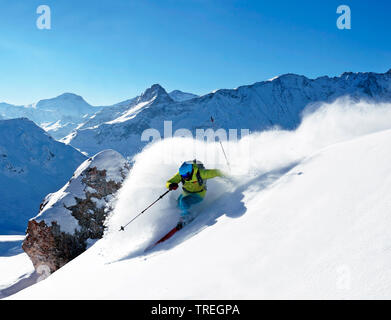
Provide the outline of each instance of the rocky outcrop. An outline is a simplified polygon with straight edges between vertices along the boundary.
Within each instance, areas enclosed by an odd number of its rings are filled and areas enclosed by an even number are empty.
[[[105,150],[84,162],[77,170],[69,182],[58,192],[48,195],[41,204],[39,214],[28,222],[27,234],[22,247],[29,256],[37,270],[43,265],[52,273],[83,252],[95,241],[103,236],[105,219],[112,209],[112,201],[116,192],[120,189],[129,169],[128,163],[120,154],[112,150]]]
[[[85,242],[80,241],[79,237],[60,231],[60,226],[54,221],[51,226],[47,226],[45,222],[43,221],[38,222],[34,220],[30,220],[27,228],[28,235],[24,241],[22,246],[23,250],[27,253],[32,261],[34,266],[37,270],[42,266],[46,266],[51,273],[55,271],[80,254],[85,251],[86,247]]]

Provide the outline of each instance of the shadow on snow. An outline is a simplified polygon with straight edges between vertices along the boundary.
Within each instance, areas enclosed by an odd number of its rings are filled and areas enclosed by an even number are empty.
[[[146,257],[151,254],[172,249],[186,240],[197,234],[206,228],[216,224],[218,219],[224,215],[233,219],[241,217],[246,213],[247,209],[243,200],[245,195],[243,194],[250,186],[255,193],[257,193],[266,189],[292,169],[299,163],[296,162],[294,163],[282,168],[268,172],[249,181],[239,186],[232,191],[225,193],[212,202],[197,215],[194,221],[183,229],[179,231],[171,238],[145,251],[145,248],[137,250],[122,258],[117,260],[117,262],[127,260],[138,257]],[[153,240],[157,241],[165,235],[161,234]],[[294,174],[302,174],[301,172]]]

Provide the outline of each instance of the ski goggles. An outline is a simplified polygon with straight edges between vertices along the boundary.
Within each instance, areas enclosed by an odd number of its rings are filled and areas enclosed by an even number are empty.
[[[190,180],[192,176],[193,172],[194,171],[192,171],[187,173],[183,175],[180,176],[185,180]]]

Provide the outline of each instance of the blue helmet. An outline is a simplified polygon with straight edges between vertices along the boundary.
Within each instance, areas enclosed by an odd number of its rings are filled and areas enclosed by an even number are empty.
[[[193,166],[192,163],[184,162],[179,169],[179,173],[183,179],[188,180],[192,177],[193,170]]]

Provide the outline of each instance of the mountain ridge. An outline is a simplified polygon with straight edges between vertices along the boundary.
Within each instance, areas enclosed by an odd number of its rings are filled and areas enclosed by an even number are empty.
[[[56,97],[48,99],[42,99],[35,103],[24,106],[17,106],[6,103],[0,103],[0,117],[4,118],[27,117],[35,122],[47,131],[56,139],[71,143],[82,130],[103,125],[108,122],[116,123],[128,119],[129,114],[136,116],[131,108],[143,102],[149,103],[153,95],[157,95],[158,98],[153,105],[161,104],[163,108],[169,104],[179,106],[187,113],[191,108],[188,103],[198,104],[200,109],[209,104],[208,100],[215,99],[215,106],[211,109],[223,120],[224,99],[228,97],[227,104],[239,104],[236,100],[240,99],[245,100],[248,93],[255,88],[260,89],[258,95],[252,98],[259,105],[263,103],[281,110],[262,110],[264,116],[255,115],[261,122],[260,126],[252,125],[252,130],[261,130],[267,126],[280,125],[289,129],[294,127],[299,121],[297,114],[300,110],[292,109],[288,101],[281,99],[277,101],[270,101],[270,98],[275,99],[277,94],[283,95],[286,90],[301,90],[306,93],[300,98],[305,99],[305,95],[309,88],[319,85],[316,89],[320,94],[322,90],[321,86],[330,87],[331,93],[323,92],[323,96],[307,98],[307,103],[332,101],[332,96],[337,90],[343,91],[353,99],[367,98],[376,100],[390,89],[378,85],[377,79],[389,77],[391,73],[391,69],[385,73],[369,72],[345,72],[338,76],[322,76],[312,79],[305,76],[292,73],[283,74],[269,80],[256,82],[252,84],[240,86],[234,89],[219,89],[201,96],[176,90],[169,93],[159,84],[155,84],[145,90],[141,95],[115,104],[111,106],[93,106],[87,103],[82,96],[72,93],[66,92]],[[293,119],[293,123],[288,124],[286,119],[280,119],[276,113],[285,114]],[[348,82],[355,83],[355,90],[347,90]],[[146,128],[149,121],[142,119],[140,127]],[[202,123],[197,124],[201,127],[207,127],[206,117]],[[147,112],[140,104],[137,113]],[[261,88],[269,87],[272,83],[273,88],[268,92]],[[104,149],[97,147],[92,151],[95,153]],[[221,123],[222,128],[233,123]],[[303,109],[303,105],[306,101],[302,101],[299,109]],[[172,113],[177,113],[176,108],[171,108]],[[247,105],[251,105],[251,101],[246,101]],[[237,116],[229,110],[231,116]],[[297,95],[297,93],[289,92],[288,94]],[[331,83],[336,84],[333,90]],[[391,99],[388,94],[386,101]],[[257,113],[257,108],[252,108]],[[121,117],[120,121],[114,121]],[[222,108],[217,108],[218,104]],[[270,113],[275,113],[272,117]]]
[[[0,233],[21,232],[25,230],[27,220],[36,214],[43,198],[49,193],[57,189],[67,181],[77,167],[86,157],[72,147],[56,141],[46,132],[32,121],[26,118],[17,118],[6,120],[0,120],[0,184],[2,199],[0,206]]]
[[[326,76],[310,79],[302,75],[286,74],[276,77],[271,80],[259,82],[249,85],[241,86],[235,89],[220,89],[202,96],[185,101],[173,101],[165,100],[140,106],[134,110],[130,109],[138,105],[135,100],[130,107],[122,106],[122,110],[116,109],[119,113],[107,112],[110,116],[99,119],[94,116],[89,126],[87,121],[84,125],[77,129],[64,141],[89,154],[93,154],[104,149],[112,148],[127,156],[131,156],[138,152],[145,144],[140,141],[140,136],[145,129],[152,128],[163,134],[163,122],[171,120],[173,125],[173,131],[179,128],[185,128],[194,133],[196,129],[205,129],[213,127],[210,121],[211,115],[215,120],[215,127],[226,129],[238,129],[245,128],[251,131],[262,131],[276,126],[290,130],[295,128],[300,123],[302,111],[309,105],[315,106],[324,103],[330,103],[339,98],[347,96],[355,101],[362,99],[374,102],[391,102],[391,75],[387,73],[355,73],[347,72],[338,77],[331,77]]]

